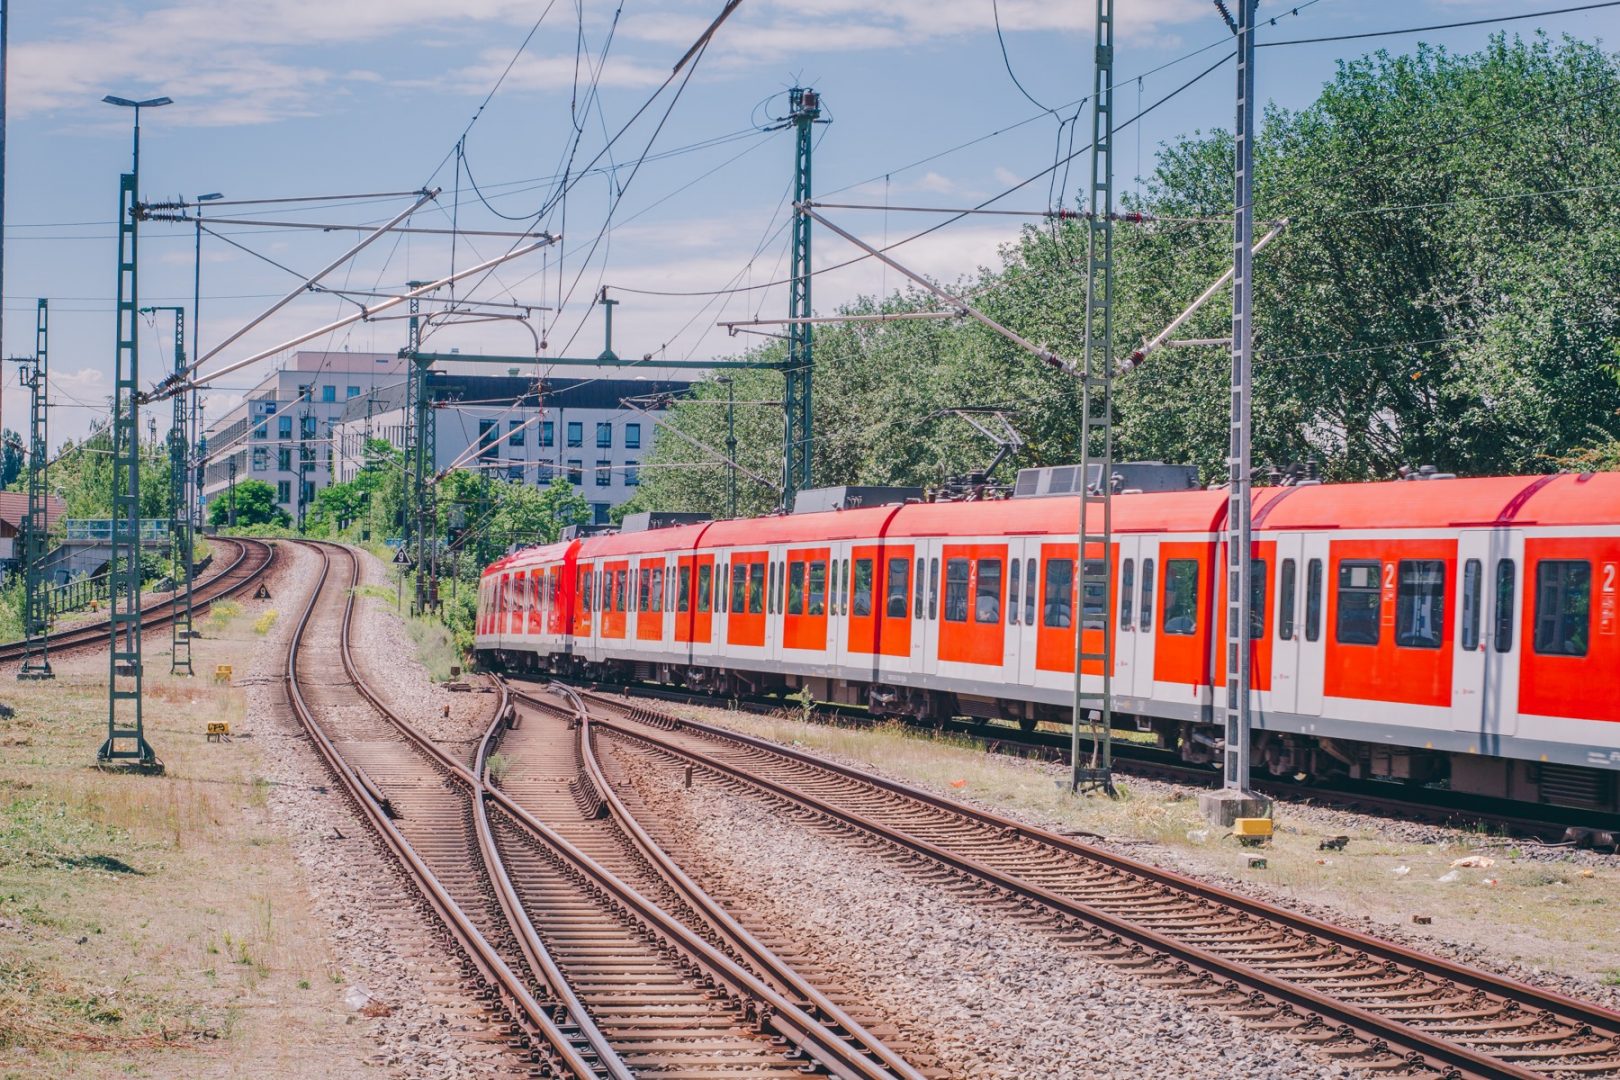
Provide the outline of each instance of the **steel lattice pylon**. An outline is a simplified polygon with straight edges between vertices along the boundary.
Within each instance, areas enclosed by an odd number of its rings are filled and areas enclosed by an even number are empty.
[[[170,552],[174,584],[173,605],[175,616],[171,624],[171,674],[194,675],[190,646],[193,633],[193,571],[194,537],[190,507],[190,456],[187,395],[178,393],[173,399],[172,424],[168,439],[170,494]],[[186,369],[185,332],[185,308],[177,306],[157,306],[141,309],[145,312],[172,312],[175,318],[174,371],[177,377],[183,377]]]
[[[139,466],[139,374],[137,337],[137,172],[121,174],[118,238],[115,387],[112,414],[113,449],[111,552],[108,571],[110,632],[107,736],[97,755],[102,762],[129,762],[148,767],[156,764],[155,754],[145,739],[142,710],[141,570]],[[138,171],[138,127],[136,123],[134,163]]]
[[[813,388],[812,327],[807,321],[795,321],[788,324],[788,354],[785,371],[784,404],[784,462],[783,507],[791,511],[796,492],[813,484]],[[800,207],[810,200],[812,189],[812,128],[821,115],[819,97],[813,89],[794,88],[789,91],[790,110],[787,122],[795,128],[794,204]],[[808,320],[812,316],[811,291],[811,218],[801,209],[793,217],[789,319]]]
[[[18,679],[49,679],[54,677],[48,654],[49,614],[43,563],[48,549],[48,510],[47,499],[48,431],[48,302],[43,297],[37,302],[35,355],[31,362],[24,360],[20,382],[30,392],[30,417],[27,490],[28,508],[24,517],[21,539],[24,572],[23,629],[28,649],[18,673]]]
[[[1114,0],[1098,0],[1096,32],[1087,278],[1087,298],[1082,386],[1081,469],[1075,603],[1071,606],[1071,622],[1076,629],[1071,755],[1073,788],[1100,787],[1112,793],[1111,766],[1112,692],[1114,641],[1108,614],[1112,609],[1114,551],[1111,508],[1113,460],[1111,397],[1113,369],[1112,342],[1113,241],[1112,154]],[[1081,764],[1081,716],[1089,712],[1092,747],[1090,765]],[[1083,690],[1084,669],[1088,663],[1100,667],[1100,689],[1094,694]],[[1092,597],[1100,599],[1101,623],[1091,627],[1085,615]],[[1097,630],[1098,646],[1087,648],[1086,630]]]

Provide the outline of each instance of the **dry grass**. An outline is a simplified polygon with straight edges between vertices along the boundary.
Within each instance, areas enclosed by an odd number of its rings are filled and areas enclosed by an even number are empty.
[[[146,733],[168,768],[162,777],[103,772],[91,765],[105,726],[105,659],[92,655],[59,659],[55,682],[7,684],[5,697],[15,714],[0,722],[0,1017],[0,1076],[330,1075],[334,1047],[350,1046],[343,1058],[364,1056],[327,973],[335,969],[322,936],[310,932],[308,899],[290,846],[269,821],[255,740],[207,743],[206,723],[224,719],[242,731],[245,691],[198,678],[169,678],[167,652],[152,638],[147,643]],[[193,643],[197,672],[228,662],[245,672],[261,642],[244,623]]]
[[[690,706],[666,707],[775,741],[832,754],[856,764],[868,764],[929,789],[995,809],[1005,809],[1060,831],[1092,832],[1120,840],[1141,842],[1139,857],[1202,875],[1243,879],[1276,888],[1299,900],[1411,930],[1413,915],[1430,915],[1435,935],[1480,946],[1502,959],[1620,985],[1620,936],[1612,931],[1620,911],[1620,867],[1527,859],[1522,851],[1477,837],[1459,837],[1456,843],[1430,845],[1392,839],[1374,828],[1330,828],[1290,817],[1288,806],[1278,806],[1278,833],[1266,850],[1267,870],[1247,870],[1244,847],[1200,818],[1195,792],[1171,785],[1124,779],[1117,800],[1098,795],[1077,798],[1066,792],[1066,768],[985,753],[969,740],[892,724],[865,727],[824,725],[785,715],[771,717]],[[1491,869],[1460,869],[1455,881],[1440,881],[1458,857],[1481,850],[1497,861]],[[1343,853],[1318,851],[1322,837],[1348,833],[1351,842]]]

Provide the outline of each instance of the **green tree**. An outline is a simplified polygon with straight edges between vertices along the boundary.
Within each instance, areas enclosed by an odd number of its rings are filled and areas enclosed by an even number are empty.
[[[25,455],[24,440],[19,434],[8,428],[0,432],[0,489],[10,489],[17,482],[23,470]]]
[[[405,480],[403,453],[385,440],[372,438],[364,448],[364,464],[352,480],[328,485],[317,492],[306,517],[306,533],[318,536],[352,535],[356,537],[385,536],[397,531],[404,494]]]
[[[238,526],[248,527],[260,525],[288,526],[291,518],[276,503],[276,490],[268,483],[260,480],[248,479],[237,482],[235,486],[211,500],[208,505],[209,523],[216,526],[229,524],[234,495],[235,521]]]

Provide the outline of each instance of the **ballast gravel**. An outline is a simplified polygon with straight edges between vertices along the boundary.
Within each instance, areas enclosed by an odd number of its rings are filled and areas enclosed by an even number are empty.
[[[679,837],[683,870],[766,918],[849,992],[885,1016],[909,1042],[932,1049],[939,1074],[981,1080],[1026,1080],[1037,1077],[1158,1078],[1167,1076],[1268,1078],[1347,1077],[1356,1074],[1281,1036],[1270,1035],[1137,981],[1131,974],[1061,945],[862,847],[774,815],[761,804],[700,781],[685,790],[678,769],[656,765],[638,753],[613,750],[649,812]]]
[[[260,606],[281,612],[250,670],[236,677],[246,687],[247,705],[236,735],[256,739],[265,751],[271,817],[287,836],[305,873],[317,924],[308,931],[327,937],[340,964],[323,989],[359,1023],[369,1025],[378,1049],[367,1061],[332,1062],[332,1075],[408,1078],[486,1078],[524,1075],[476,1001],[461,985],[454,956],[437,942],[437,927],[412,903],[415,898],[332,780],[285,701],[282,679],[288,637],[316,576],[317,556],[304,546],[282,542],[269,585],[274,601],[243,605],[255,616]],[[410,665],[398,664],[390,682],[397,686],[418,683]],[[317,647],[336,648],[335,634],[310,641]]]

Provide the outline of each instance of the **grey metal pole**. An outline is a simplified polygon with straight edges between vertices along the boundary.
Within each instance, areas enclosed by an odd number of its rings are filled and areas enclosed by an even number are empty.
[[[1250,636],[1252,574],[1250,473],[1251,463],[1251,375],[1253,318],[1252,242],[1253,238],[1253,178],[1255,19],[1258,0],[1238,0],[1238,17],[1235,205],[1232,352],[1230,391],[1229,499],[1227,513],[1225,753],[1223,787],[1227,792],[1247,793],[1250,764],[1251,702],[1251,661]]]

